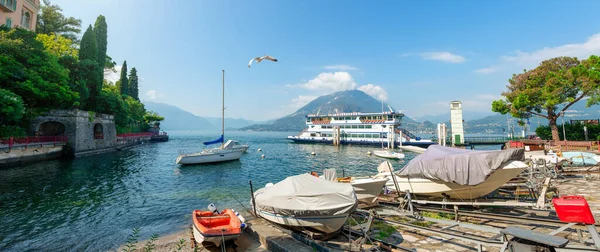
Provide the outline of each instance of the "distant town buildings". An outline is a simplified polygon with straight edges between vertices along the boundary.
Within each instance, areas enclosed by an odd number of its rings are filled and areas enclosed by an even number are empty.
[[[35,31],[37,19],[37,14],[40,7],[40,0],[0,0],[0,25],[5,25],[11,27],[19,27],[27,29],[33,31]]]

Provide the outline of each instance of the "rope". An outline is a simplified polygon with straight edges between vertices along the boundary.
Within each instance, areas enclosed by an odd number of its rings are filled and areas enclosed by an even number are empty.
[[[249,210],[250,210],[250,208],[245,206],[245,205],[241,203],[238,199],[234,198],[232,195],[228,194],[225,194],[234,200],[244,208],[244,209]]]
[[[224,231],[226,229],[221,229],[222,235],[222,243],[221,250],[222,252],[226,252],[225,247]]]

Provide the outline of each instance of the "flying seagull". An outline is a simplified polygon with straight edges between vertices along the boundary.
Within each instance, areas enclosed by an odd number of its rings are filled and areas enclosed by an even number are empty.
[[[254,62],[252,61],[256,61],[258,63],[262,62],[260,61],[267,59],[265,60],[270,60],[275,62],[279,61],[278,60],[270,56],[266,55],[264,55],[266,56],[258,57],[251,59],[248,65],[249,69],[250,68],[252,63]]]

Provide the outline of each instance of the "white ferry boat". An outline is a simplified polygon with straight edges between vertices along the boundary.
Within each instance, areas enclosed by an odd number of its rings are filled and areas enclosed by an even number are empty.
[[[425,148],[435,143],[428,139],[422,139],[415,136],[406,130],[400,127],[402,118],[405,115],[400,111],[385,112],[365,113],[356,112],[352,113],[326,114],[326,115],[310,114],[306,116],[306,123],[307,127],[298,136],[288,136],[287,139],[301,143],[327,143],[331,144],[335,141],[341,144],[376,145],[392,148],[402,145],[419,146]]]

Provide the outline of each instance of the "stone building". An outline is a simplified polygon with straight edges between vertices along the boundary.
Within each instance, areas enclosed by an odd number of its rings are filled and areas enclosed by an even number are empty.
[[[77,110],[54,110],[36,118],[30,125],[31,132],[38,136],[54,136],[59,135],[68,137],[67,153],[71,155],[78,156],[96,154],[115,150],[117,146],[117,139],[116,128],[113,115],[101,114],[87,111]]]

